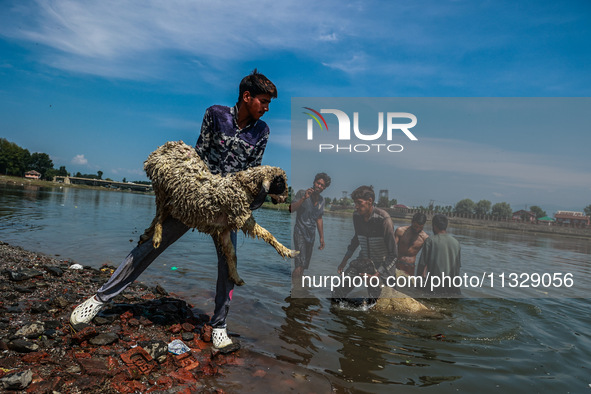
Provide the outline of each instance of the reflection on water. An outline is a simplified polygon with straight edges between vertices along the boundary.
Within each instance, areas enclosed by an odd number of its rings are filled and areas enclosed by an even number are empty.
[[[325,296],[312,292],[302,299],[291,295],[291,262],[282,260],[274,249],[260,241],[240,236],[238,242],[238,268],[247,285],[236,289],[228,321],[230,332],[239,334],[244,348],[241,353],[245,366],[225,368],[225,376],[214,383],[229,392],[355,392],[380,393],[434,390],[441,392],[513,392],[522,387],[529,393],[584,392],[589,389],[591,343],[589,305],[586,293],[591,251],[588,240],[476,229],[450,228],[451,232],[461,241],[463,256],[463,272],[475,273],[493,269],[528,271],[549,268],[574,273],[584,298],[531,298],[532,289],[523,289],[524,295],[508,299],[496,298],[430,299],[423,302],[440,312],[440,317],[429,319],[334,307]],[[24,188],[0,186],[0,241],[95,266],[108,262],[117,265],[135,244],[139,235],[150,222],[155,210],[153,196],[118,192],[52,188]],[[190,231],[159,257],[139,279],[151,285],[157,282],[193,303],[200,312],[212,313],[216,272],[215,251],[210,237]],[[314,250],[310,270],[329,275],[334,274],[352,234],[351,218],[324,216],[326,250]],[[255,213],[258,222],[273,233],[283,244],[290,245],[289,213],[260,210]]]
[[[321,338],[318,333],[314,330],[315,325],[314,318],[320,314],[321,310],[320,301],[316,298],[294,298],[288,297],[285,301],[286,305],[282,307],[286,317],[280,327],[279,333],[279,337],[284,343],[284,349],[288,350],[289,354],[276,356],[280,360],[287,361],[294,364],[304,365],[308,365],[310,361],[319,350],[315,342],[320,342]]]

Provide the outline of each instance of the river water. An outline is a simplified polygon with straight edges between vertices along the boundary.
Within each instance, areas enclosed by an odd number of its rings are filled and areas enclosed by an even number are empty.
[[[229,392],[385,392],[490,393],[508,392],[581,393],[591,390],[591,366],[590,303],[588,298],[591,245],[589,239],[581,239],[450,227],[450,231],[462,244],[462,272],[481,278],[493,272],[494,286],[470,287],[464,290],[464,298],[452,300],[436,299],[424,300],[425,304],[438,312],[437,318],[387,314],[382,312],[346,309],[332,306],[322,291],[312,292],[308,298],[290,298],[292,262],[281,259],[272,248],[262,242],[238,235],[239,272],[247,285],[236,289],[228,321],[229,331],[240,335],[244,366],[224,368],[224,376],[213,383]],[[30,250],[96,267],[106,263],[117,265],[133,247],[138,237],[149,224],[155,211],[154,196],[109,191],[0,185],[0,240]],[[139,279],[150,286],[157,283],[196,306],[194,311],[212,314],[216,272],[215,251],[210,237],[190,231],[159,257]],[[352,234],[351,217],[324,215],[326,249],[314,251],[310,273],[333,276]],[[501,290],[499,278],[502,273],[571,275],[574,283],[570,288],[538,285]],[[259,210],[254,213],[257,221],[286,245],[290,245],[290,214],[281,211]]]

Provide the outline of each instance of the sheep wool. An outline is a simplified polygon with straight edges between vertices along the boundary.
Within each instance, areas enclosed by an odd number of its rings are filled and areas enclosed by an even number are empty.
[[[151,238],[155,248],[159,247],[162,234],[162,224],[169,215],[180,221],[189,227],[217,238],[227,259],[231,278],[235,283],[240,285],[244,283],[237,274],[235,252],[230,240],[230,232],[240,229],[250,236],[261,238],[273,246],[282,257],[293,257],[297,252],[287,248],[277,241],[274,236],[255,222],[249,206],[263,188],[268,193],[274,181],[284,185],[280,195],[270,195],[274,201],[285,201],[287,194],[285,171],[277,167],[267,166],[258,166],[242,171],[224,176],[212,174],[193,148],[182,141],[166,143],[150,154],[144,164],[145,172],[152,182],[156,198],[156,215],[151,225],[140,239],[140,243]]]

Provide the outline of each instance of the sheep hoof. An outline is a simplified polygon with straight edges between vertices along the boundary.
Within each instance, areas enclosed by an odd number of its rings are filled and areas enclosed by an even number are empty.
[[[238,278],[230,277],[231,281],[235,283],[235,284],[239,286],[242,286],[246,283],[240,278]]]
[[[280,252],[281,256],[285,258],[285,257],[289,258],[293,258],[298,255],[300,254],[300,252],[295,250],[287,249],[286,247],[286,249]]]
[[[160,244],[160,241],[153,241],[153,245],[155,249],[159,248]]]

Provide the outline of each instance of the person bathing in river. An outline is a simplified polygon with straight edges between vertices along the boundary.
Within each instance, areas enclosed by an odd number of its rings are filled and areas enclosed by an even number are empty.
[[[443,275],[452,278],[452,281],[442,283],[442,285],[433,289],[432,293],[435,295],[452,296],[461,294],[461,288],[453,285],[453,278],[460,276],[461,260],[461,248],[459,243],[454,237],[447,233],[448,220],[447,217],[441,214],[437,214],[432,217],[433,236],[426,239],[422,250],[417,269],[417,274],[427,278],[428,275],[432,277],[436,276],[440,277]],[[424,281],[426,287],[432,282]]]
[[[243,78],[239,86],[239,95],[237,104],[233,107],[215,105],[207,109],[204,116],[200,134],[195,148],[199,156],[208,166],[211,173],[225,175],[261,165],[262,159],[270,132],[266,123],[260,119],[269,109],[270,100],[277,97],[277,89],[271,81],[255,69],[251,74]],[[89,323],[104,305],[119,294],[137,278],[164,250],[188,231],[188,227],[172,217],[168,217],[163,224],[162,240],[158,249],[154,248],[151,238],[133,249],[106,283],[91,297],[73,310],[70,319],[73,326],[83,323]],[[214,348],[232,350],[238,347],[227,335],[226,321],[233,292],[234,284],[228,277],[228,267],[225,257],[216,241],[214,240],[218,256],[218,274],[217,278],[214,313],[209,323],[213,327],[212,334]],[[262,205],[267,194],[261,193],[249,207],[254,210]],[[236,248],[236,232],[232,232],[231,237],[232,245]]]
[[[293,238],[294,242],[294,249],[301,253],[295,257],[295,268],[292,274],[292,283],[301,284],[301,278],[305,269],[308,269],[310,262],[314,245],[316,229],[319,234],[319,250],[323,250],[325,246],[323,226],[324,200],[321,194],[331,183],[331,178],[325,173],[317,173],[314,179],[312,187],[305,190],[299,190],[296,195],[294,201],[290,204],[289,209],[291,213],[297,212]]]
[[[422,231],[426,222],[426,218],[425,214],[418,212],[413,217],[410,226],[398,227],[395,232],[395,237],[397,245],[398,259],[396,265],[398,271],[411,276],[415,275],[415,267],[416,257],[428,236],[427,232]]]
[[[350,263],[348,268],[344,271],[344,275],[350,277],[358,276],[377,277],[380,285],[367,287],[370,303],[375,303],[381,292],[383,286],[393,282],[387,278],[395,278],[395,269],[397,258],[397,252],[393,224],[390,216],[386,211],[374,206],[375,194],[372,186],[361,186],[354,190],[351,196],[355,204],[355,211],[353,215],[353,222],[355,233],[351,240],[346,253],[337,269],[340,276],[357,248],[360,247],[360,252],[357,258]],[[345,298],[353,290],[353,286],[344,285],[335,289],[332,296],[334,301],[339,301]]]

